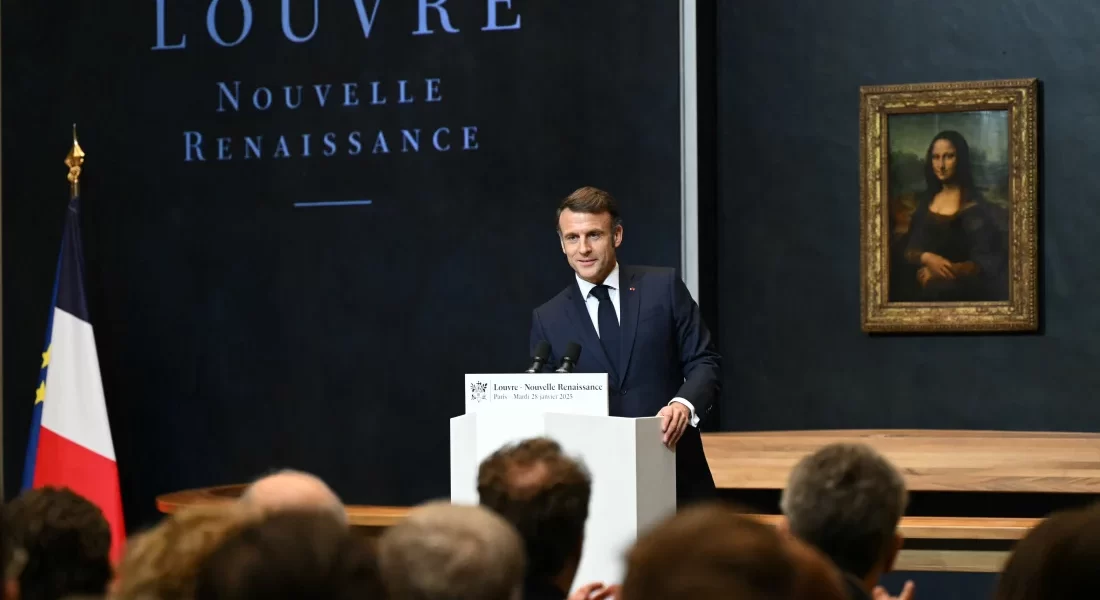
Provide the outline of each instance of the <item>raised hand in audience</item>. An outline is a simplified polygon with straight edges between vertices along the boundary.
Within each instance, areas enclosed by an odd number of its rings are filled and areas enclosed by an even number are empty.
[[[606,586],[602,583],[597,582],[593,582],[580,587],[569,596],[567,600],[617,600],[619,596],[620,586],[616,585]]]
[[[901,593],[897,597],[891,596],[881,585],[873,589],[873,600],[915,600],[915,584],[911,581],[907,581]]]

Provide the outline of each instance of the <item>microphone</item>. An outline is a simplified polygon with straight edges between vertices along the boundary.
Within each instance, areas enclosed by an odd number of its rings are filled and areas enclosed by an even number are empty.
[[[537,373],[541,372],[543,367],[548,360],[551,348],[550,344],[544,340],[538,343],[534,352],[533,361],[530,367],[524,373]]]
[[[581,352],[581,346],[571,341],[567,346],[562,359],[561,366],[555,371],[558,373],[572,373]]]

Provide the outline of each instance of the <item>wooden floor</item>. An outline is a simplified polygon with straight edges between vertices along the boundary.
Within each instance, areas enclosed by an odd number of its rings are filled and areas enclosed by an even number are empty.
[[[913,430],[849,430],[845,431],[804,431],[716,433],[703,435],[706,454],[718,488],[727,489],[783,489],[790,471],[799,459],[825,445],[836,441],[863,442],[879,450],[902,471],[911,491],[1023,492],[1100,494],[1100,434]]]

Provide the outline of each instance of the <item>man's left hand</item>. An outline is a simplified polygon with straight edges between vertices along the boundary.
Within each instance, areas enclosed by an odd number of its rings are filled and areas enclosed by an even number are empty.
[[[661,409],[656,415],[663,418],[662,425],[663,442],[669,449],[674,449],[677,443],[681,437],[690,420],[690,412],[687,407],[679,402],[673,402]]]

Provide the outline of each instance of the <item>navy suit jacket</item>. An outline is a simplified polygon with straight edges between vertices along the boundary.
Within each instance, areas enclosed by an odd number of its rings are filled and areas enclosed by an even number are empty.
[[[619,363],[623,372],[616,372],[603,348],[575,280],[561,292],[532,313],[531,350],[544,340],[551,345],[550,365],[556,368],[567,345],[572,341],[583,347],[574,372],[608,373],[610,415],[627,417],[652,417],[675,397],[682,397],[692,404],[698,416],[703,419],[716,400],[720,384],[720,357],[714,349],[709,332],[701,318],[697,304],[673,269],[620,265],[619,287],[621,343]],[[714,486],[697,429],[689,425],[677,447],[678,496],[682,503],[712,495]]]

